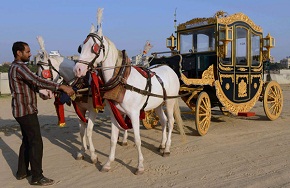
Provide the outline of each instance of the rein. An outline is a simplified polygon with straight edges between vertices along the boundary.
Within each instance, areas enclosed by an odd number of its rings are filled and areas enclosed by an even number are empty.
[[[105,92],[110,90],[120,84],[124,86],[125,89],[133,91],[139,93],[143,95],[151,96],[155,97],[162,98],[165,100],[168,98],[174,98],[183,97],[191,94],[193,92],[189,92],[181,95],[171,96],[167,96],[166,93],[165,89],[164,89],[162,80],[156,75],[157,79],[160,83],[163,89],[163,95],[162,95],[151,93],[151,90],[147,91],[148,87],[145,88],[145,90],[137,88],[133,86],[126,83],[126,78],[124,78],[125,71],[127,67],[132,67],[132,65],[126,63],[126,58],[124,49],[122,52],[123,54],[123,58],[122,65],[113,66],[105,67],[95,67],[93,66],[96,60],[99,56],[101,52],[102,49],[105,58],[98,64],[101,64],[106,60],[107,56],[105,53],[105,47],[103,41],[103,37],[98,36],[96,33],[90,33],[87,37],[86,41],[84,43],[88,40],[89,37],[91,37],[95,43],[92,47],[92,52],[96,55],[92,61],[90,62],[80,60],[79,63],[82,63],[88,65],[90,71],[99,70],[114,69],[119,68],[117,75],[112,77],[112,79],[105,83],[101,85],[100,86],[100,91]],[[95,45],[97,45],[97,43],[95,38],[97,38],[101,44],[99,49],[97,53],[93,50]],[[109,52],[109,47],[108,50]]]

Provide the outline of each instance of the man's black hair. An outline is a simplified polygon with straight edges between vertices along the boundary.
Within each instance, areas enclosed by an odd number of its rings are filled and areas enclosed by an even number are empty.
[[[17,54],[17,51],[21,51],[21,52],[25,50],[25,46],[29,46],[28,45],[26,42],[18,41],[14,43],[12,47],[12,51],[15,58],[16,58]]]

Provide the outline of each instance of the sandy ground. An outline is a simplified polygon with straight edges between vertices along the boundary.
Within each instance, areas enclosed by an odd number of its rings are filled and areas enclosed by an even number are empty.
[[[258,187],[290,187],[290,118],[289,114],[290,108],[290,85],[282,85],[284,96],[284,105],[282,115],[276,121],[268,121],[264,113],[262,102],[257,102],[255,106],[251,111],[255,112],[257,116],[251,117],[225,116],[217,109],[213,109],[212,121],[208,134],[202,137],[197,135],[194,120],[194,115],[182,114],[186,136],[180,136],[176,130],[174,132],[170,157],[162,157],[157,150],[161,136],[160,126],[150,130],[141,127],[142,149],[145,160],[145,173],[139,176],[133,175],[137,162],[137,152],[133,142],[133,133],[129,132],[129,146],[117,145],[116,160],[112,165],[112,170],[107,173],[100,172],[101,166],[107,159],[109,153],[110,137],[110,120],[107,113],[99,114],[94,127],[93,139],[100,163],[95,165],[91,163],[88,154],[84,160],[75,160],[76,153],[81,146],[77,119],[72,107],[66,106],[66,115],[67,127],[61,128],[56,125],[57,120],[52,100],[46,101],[39,99],[39,115],[44,143],[44,157],[43,161],[44,175],[57,181],[54,187],[140,187]],[[21,141],[21,133],[18,125],[11,115],[10,97],[0,97],[0,146],[1,150],[0,161],[0,187],[33,187],[29,185],[30,178],[24,179],[20,181],[15,178],[17,167],[18,152]],[[181,111],[189,111],[181,100]]]

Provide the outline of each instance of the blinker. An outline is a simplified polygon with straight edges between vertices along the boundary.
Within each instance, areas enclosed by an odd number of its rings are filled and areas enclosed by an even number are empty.
[[[96,42],[92,47],[92,53],[98,54],[99,52],[100,47]]]
[[[79,45],[78,49],[78,53],[81,53],[82,49],[81,45]]]

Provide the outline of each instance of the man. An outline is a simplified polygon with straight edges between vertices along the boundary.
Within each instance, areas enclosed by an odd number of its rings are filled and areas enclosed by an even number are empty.
[[[12,113],[17,122],[19,123],[23,137],[19,152],[18,163],[18,170],[15,177],[20,180],[32,175],[31,181],[31,185],[40,185],[42,186],[54,184],[54,180],[44,177],[42,167],[43,147],[43,143],[37,113],[38,113],[37,106],[37,100],[36,93],[39,88],[44,89],[48,89],[54,91],[60,90],[66,93],[70,96],[75,95],[74,91],[70,86],[62,85],[53,82],[42,78],[38,76],[30,70],[25,62],[29,61],[31,54],[29,44],[20,41],[13,43],[12,51],[15,58],[8,72],[9,82],[12,98]],[[29,163],[31,170],[28,170]]]

